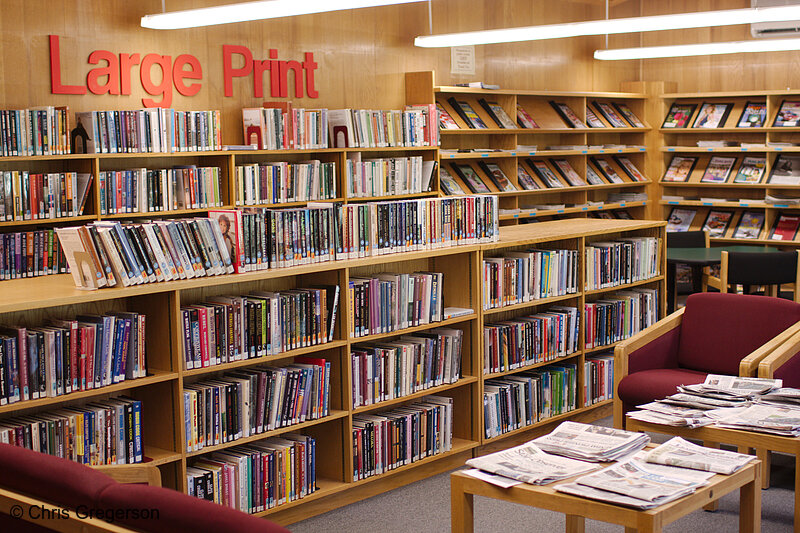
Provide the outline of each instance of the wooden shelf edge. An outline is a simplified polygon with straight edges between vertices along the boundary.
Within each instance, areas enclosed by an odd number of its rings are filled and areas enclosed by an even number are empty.
[[[630,283],[599,289],[587,290],[583,293],[587,296],[622,290],[635,287],[649,283],[664,280],[664,275],[658,275],[653,277],[638,281]]]
[[[477,312],[471,314],[452,318],[440,321],[385,333],[376,334],[360,337],[349,337],[350,344],[359,344],[372,342],[392,337],[405,335],[417,332],[440,327],[445,327],[476,319],[478,316]]]
[[[580,297],[580,292],[577,292],[569,294],[532,300],[525,302],[510,305],[501,307],[495,307],[482,310],[484,316],[496,314],[508,311],[513,311],[535,307],[563,301]]]
[[[420,391],[404,396],[372,404],[354,407],[351,412],[354,415],[370,412],[383,409],[424,397],[425,396],[457,388],[478,382],[478,378],[474,376],[464,376],[455,383],[445,384]]]
[[[557,364],[580,356],[582,352],[579,349],[578,351],[553,359],[502,371],[491,373],[485,373],[482,377],[484,382],[490,379],[494,379],[543,367],[554,364]]]

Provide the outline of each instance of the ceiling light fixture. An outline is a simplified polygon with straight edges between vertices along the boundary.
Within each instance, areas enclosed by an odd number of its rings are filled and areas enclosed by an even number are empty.
[[[760,40],[710,43],[616,49],[598,50],[594,51],[594,58],[600,60],[619,60],[642,59],[677,57],[744,53],[786,51],[800,50],[800,38],[792,38],[790,39]]]
[[[179,29],[285,17],[326,12],[420,2],[425,0],[267,0],[232,4],[211,7],[146,15],[141,18],[141,27],[153,29]]]
[[[599,20],[569,23],[466,32],[423,36],[415,37],[415,45],[419,47],[445,47],[554,39],[583,36],[617,34],[679,29],[722,26],[763,22],[774,22],[800,19],[800,5],[764,8],[751,8],[676,14]]]

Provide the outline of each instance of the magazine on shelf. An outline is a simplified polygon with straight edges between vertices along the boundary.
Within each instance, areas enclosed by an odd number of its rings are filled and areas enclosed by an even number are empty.
[[[535,121],[530,115],[524,108],[521,104],[517,103],[516,109],[517,111],[517,122],[521,128],[530,129],[538,129],[539,127]]]
[[[447,101],[471,129],[488,129],[488,127],[467,101],[458,101],[455,97],[450,97]]]
[[[649,443],[650,439],[646,434],[626,431],[609,427],[599,426],[567,421],[562,423],[550,433],[530,442],[545,452],[577,459],[594,462],[613,461],[643,448]]]
[[[521,164],[518,164],[517,169],[517,180],[521,187],[525,190],[535,190],[540,189],[539,185],[535,182],[533,178],[525,169]]]
[[[629,157],[625,156],[613,156],[613,158],[617,163],[623,170],[633,181],[638,182],[643,182],[647,181],[647,179],[632,162]]]
[[[758,128],[763,127],[766,117],[767,106],[765,102],[754,102],[748,101],[745,106],[738,122],[737,127],[742,128]]]
[[[748,157],[750,156],[744,158],[733,180],[733,183],[744,183],[755,184],[760,183],[764,175],[766,168],[766,158],[762,157]]]
[[[624,181],[616,172],[610,164],[606,160],[594,157],[591,157],[590,160],[603,175],[610,183],[624,183]]]
[[[586,125],[578,117],[570,107],[565,103],[550,101],[550,104],[569,127],[574,128],[586,128]]]
[[[687,127],[688,123],[698,104],[686,103],[682,103],[674,102],[667,114],[661,128],[683,128]]]
[[[726,120],[728,115],[733,107],[733,103],[720,103],[704,102],[702,105],[697,117],[693,123],[692,128],[717,128],[722,127]]]
[[[440,169],[440,182],[441,190],[447,195],[463,195],[467,194],[449,172],[443,165]]]
[[[773,124],[774,127],[795,127],[800,126],[800,101],[792,101],[784,100],[781,104]]]
[[[713,472],[728,475],[734,473],[756,458],[755,457],[719,449],[704,447],[693,444],[679,437],[675,437],[650,451],[646,457],[646,462]]]
[[[572,186],[584,186],[588,184],[579,176],[575,170],[566,159],[551,159],[550,161],[565,180]]]
[[[586,110],[586,124],[591,128],[605,128],[607,127],[595,114],[587,105]]]
[[[606,183],[602,178],[592,167],[587,165],[586,169],[587,171],[587,182],[592,185],[602,185]]]
[[[603,102],[594,101],[593,104],[600,114],[615,128],[625,128],[629,127],[628,125],[612,106],[611,104]]]
[[[532,443],[532,441],[519,446],[468,460],[466,464],[474,468],[531,484],[540,485],[550,483],[592,471],[598,468],[598,465],[547,453]]]
[[[750,239],[758,239],[763,229],[765,222],[765,214],[762,212],[747,211],[743,213],[734,233],[733,238]]]
[[[768,179],[768,183],[783,185],[800,185],[800,155],[796,155],[780,154],[773,165],[771,173]]]
[[[699,158],[695,157],[674,156],[671,161],[669,166],[662,180],[665,182],[686,182],[689,178]]]
[[[477,100],[487,113],[497,124],[499,128],[512,129],[516,129],[516,124],[511,119],[500,104],[496,102],[491,102],[482,98]]]
[[[710,238],[720,238],[724,236],[732,219],[733,211],[719,210],[712,209],[709,212],[703,225],[702,230],[708,232]]]
[[[439,128],[442,129],[454,130],[461,129],[449,113],[445,109],[441,104],[437,103],[436,105],[439,116]]]
[[[534,170],[537,175],[548,188],[564,188],[565,184],[558,180],[555,174],[550,169],[544,161],[527,159],[526,161],[529,166]]]
[[[634,220],[634,218],[628,211],[624,210],[617,210],[619,211],[614,211],[615,218],[622,220]]]
[[[666,231],[671,232],[680,232],[689,231],[692,222],[697,213],[695,209],[684,208],[678,207],[674,207],[669,215],[667,224]]]
[[[706,183],[725,183],[727,180],[737,160],[737,157],[731,157],[714,156],[710,160],[700,181]]]
[[[627,104],[622,102],[618,103],[614,102],[613,105],[625,119],[629,122],[632,127],[641,128],[645,128],[645,125],[630,108]]]
[[[773,227],[769,237],[770,240],[788,241],[792,241],[794,240],[800,225],[800,215],[794,215],[780,214],[774,226]]]
[[[478,164],[484,172],[501,192],[512,192],[518,190],[514,184],[510,181],[498,164],[494,163],[488,163],[483,161],[479,161]]]
[[[460,164],[454,163],[452,166],[453,170],[458,174],[461,179],[473,193],[477,194],[482,193],[490,193],[490,190],[470,165],[465,163]]]

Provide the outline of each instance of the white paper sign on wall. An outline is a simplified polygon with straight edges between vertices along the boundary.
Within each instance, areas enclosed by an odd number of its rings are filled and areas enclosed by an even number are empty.
[[[475,46],[460,46],[458,47],[451,47],[451,74],[462,74],[475,75]]]

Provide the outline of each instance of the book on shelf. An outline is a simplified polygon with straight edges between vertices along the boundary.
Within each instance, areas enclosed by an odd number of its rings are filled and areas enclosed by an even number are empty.
[[[737,225],[732,238],[745,239],[759,239],[765,223],[765,212],[749,211],[745,211],[742,215]]]
[[[62,155],[71,153],[71,130],[69,118],[69,108],[65,106],[42,106],[28,109],[14,110],[0,110],[0,157],[47,155]]]
[[[544,421],[553,416],[564,414],[577,408],[577,364],[549,365],[537,370],[518,373],[500,378],[486,380],[484,387],[484,433],[487,438],[493,438],[520,428]]]
[[[521,104],[517,103],[516,107],[517,117],[517,122],[520,127],[526,129],[538,129],[539,127],[535,121],[530,115],[524,108]]]
[[[444,277],[442,273],[428,272],[417,272],[409,274],[384,273],[369,278],[351,277],[348,286],[350,306],[349,310],[350,336],[355,337],[362,337],[379,334],[384,334],[413,327],[443,321],[443,290]]]
[[[536,174],[546,187],[551,188],[563,188],[567,186],[559,180],[546,163],[542,160],[538,160],[526,159],[525,161],[528,165]]]
[[[586,128],[587,126],[583,122],[566,103],[551,101],[549,103],[567,125],[571,128]]]
[[[578,255],[576,250],[534,250],[507,252],[501,257],[485,258],[483,262],[483,285],[484,289],[483,302],[484,309],[498,308],[539,299],[567,295],[578,291]]]
[[[698,160],[698,157],[673,156],[673,157],[661,181],[668,182],[686,182],[689,178]]]
[[[431,183],[431,175],[437,165],[436,161],[424,161],[422,156],[368,159],[363,160],[360,152],[348,154],[345,171],[345,184],[348,198],[417,194],[428,191]],[[327,192],[314,199],[335,199],[335,174],[331,172],[329,182],[334,188],[326,187]]]
[[[332,199],[337,197],[336,163],[317,160],[295,162],[284,162],[256,163],[236,166],[234,187],[235,195],[234,205],[239,206],[285,203]],[[347,184],[351,184],[352,177],[350,173],[356,171],[350,157],[361,154],[348,154],[347,170]],[[417,163],[421,168],[421,157]]]
[[[439,176],[441,190],[447,195],[465,195],[467,194],[444,166],[441,166]]]
[[[781,185],[800,185],[800,155],[779,154],[773,166],[767,182],[772,184]]]
[[[404,110],[379,110],[347,109],[325,110],[324,120],[328,124],[318,124],[319,120],[309,122],[309,129],[319,128],[319,146],[307,146],[307,148],[327,148],[329,145],[334,148],[348,147],[356,148],[405,147],[427,146],[438,142],[438,128],[429,126],[438,122],[436,107],[432,105],[410,105]]]
[[[800,225],[800,216],[781,213],[778,217],[770,232],[769,240],[790,241],[794,240]]]
[[[686,128],[697,107],[697,104],[689,103],[684,103],[675,102],[671,106],[662,124],[661,128]]]
[[[696,143],[697,147],[712,148],[738,147],[742,144],[738,141],[720,140],[698,140]]]
[[[186,435],[185,450],[190,453],[282,428],[325,417],[329,415],[331,366],[330,360],[297,357],[296,363],[278,367],[263,366],[246,368],[228,372],[210,379],[187,384],[183,392],[184,410],[186,414]]]
[[[716,197],[702,196],[698,198],[700,202],[714,204],[712,203],[734,202],[738,202],[738,200],[732,200],[728,198],[722,197]]]
[[[93,174],[72,172],[40,173],[28,171],[9,170],[0,172],[0,221],[15,221],[49,219],[83,216],[86,201],[91,193]]]
[[[763,127],[766,119],[767,107],[766,102],[759,102],[747,101],[737,124],[737,127],[742,128],[758,128]]]
[[[727,231],[733,216],[733,211],[710,209],[702,227],[702,231],[707,231],[710,238],[722,238]]]
[[[403,115],[393,115],[396,117],[401,116],[404,122],[405,146],[439,146],[441,143],[438,124],[439,124],[439,107],[435,104],[419,104],[417,105],[406,105],[404,109]],[[393,126],[395,120],[391,120]]]
[[[597,169],[604,177],[609,183],[624,183],[624,181],[616,172],[607,160],[600,158],[594,157],[590,157],[590,160],[594,165]]]
[[[144,459],[142,432],[142,402],[125,396],[101,399],[85,405],[41,412],[34,416],[16,417],[5,420],[0,428],[0,442],[13,445],[92,466],[141,463]]]
[[[419,401],[388,411],[379,412],[368,415],[354,415],[352,436],[353,468],[353,482],[382,474],[423,459],[450,451],[453,445],[454,398],[430,395],[422,397]],[[438,420],[439,424],[428,424],[432,420]]]
[[[496,84],[488,84],[484,82],[480,81],[474,81],[476,82],[458,83],[455,84],[456,87],[464,87],[480,89],[489,90],[499,90],[500,86]]]
[[[461,129],[449,113],[445,109],[441,104],[437,103],[436,105],[439,116],[439,128],[447,130],[454,130]]]
[[[667,225],[666,232],[673,232],[680,231],[678,232],[689,231],[693,220],[697,213],[697,210],[693,209],[675,207],[671,211],[667,221]]]
[[[597,171],[593,167],[586,165],[587,178],[587,182],[591,185],[602,185],[606,183]]]
[[[617,112],[611,104],[606,102],[592,101],[593,105],[612,127],[617,128],[625,128],[630,127]]]
[[[490,193],[490,190],[471,166],[467,163],[453,163],[452,168],[464,183],[465,183],[472,193],[479,194]]]
[[[637,128],[645,128],[646,126],[630,108],[626,103],[622,102],[615,102],[611,104],[616,108],[616,109],[627,121],[632,127]]]
[[[486,129],[488,128],[481,118],[467,101],[462,100],[458,100],[454,97],[449,97],[447,101],[470,129]]]
[[[516,125],[512,119],[508,115],[502,106],[498,103],[494,101],[488,101],[481,97],[478,102],[484,109],[488,115],[492,118],[499,128],[510,129],[516,129]]]
[[[749,156],[744,158],[733,180],[733,183],[742,183],[755,184],[760,183],[763,178],[766,168],[766,157],[751,157]]]
[[[249,443],[245,446],[236,446],[190,461],[186,469],[187,492],[191,496],[229,507],[251,515],[299,500],[319,490],[317,483],[317,439],[298,433],[289,433]]]
[[[446,320],[459,317],[466,316],[473,314],[474,310],[470,308],[452,307],[445,307],[443,310],[443,319]]]
[[[222,206],[223,202],[220,185],[222,170],[218,167],[197,167],[192,165],[174,167],[170,169],[139,169],[115,171],[100,171],[99,177],[100,214],[111,214],[159,212],[188,209],[202,209]]]
[[[800,102],[796,101],[784,100],[781,104],[774,120],[773,127],[795,127],[800,126]]]
[[[647,178],[643,175],[629,157],[625,156],[613,156],[613,158],[624,172],[635,182],[646,182]]]
[[[776,205],[789,205],[793,206],[800,205],[800,198],[796,197],[788,196],[779,196],[773,193],[774,194],[766,194],[764,199],[765,203]]]
[[[697,117],[693,123],[692,128],[719,128],[725,123],[730,112],[733,107],[734,103],[703,102]]]
[[[611,287],[645,280],[660,275],[661,239],[652,237],[631,237],[614,241],[588,243],[586,247],[585,271],[586,290],[604,289]]]
[[[580,313],[577,307],[561,306],[553,306],[533,315],[517,317],[497,323],[487,322],[483,329],[484,355],[484,374],[503,372],[568,356],[579,350],[579,324]]]
[[[517,164],[517,180],[521,187],[525,190],[536,190],[540,188],[533,178],[521,164]]]
[[[404,337],[378,345],[358,345],[353,347],[351,354],[352,395],[354,408],[371,405],[400,398],[442,385],[456,383],[460,380],[463,331],[459,329],[438,328],[427,332]]]
[[[649,198],[646,192],[610,192],[607,197],[607,202],[611,203],[620,202],[624,202],[645,201]]]
[[[588,106],[586,108],[586,125],[591,128],[607,128],[606,124],[602,122]]]
[[[567,159],[551,159],[550,161],[562,177],[572,186],[584,186],[588,184],[582,179],[571,165]]]
[[[67,265],[62,246],[53,229],[49,229],[0,234],[0,280],[18,279],[63,273],[67,273]]]
[[[586,357],[584,365],[584,390],[585,406],[591,405],[608,400],[614,399],[614,356],[612,351],[607,353],[602,353]]]
[[[611,344],[626,339],[655,324],[659,318],[658,303],[659,289],[637,288],[605,295],[603,299],[585,303],[586,328],[585,343],[585,349],[591,349]]]
[[[726,183],[737,160],[737,157],[731,157],[713,156],[707,165],[703,175],[700,181],[706,183]]]
[[[498,164],[482,161],[478,161],[478,164],[486,175],[487,175],[500,192],[512,192],[518,190],[514,184],[510,181]]]
[[[547,145],[546,148],[547,150],[570,151],[582,151],[589,150],[591,146],[583,144],[585,145]],[[599,145],[597,148],[598,149],[602,148]]]

